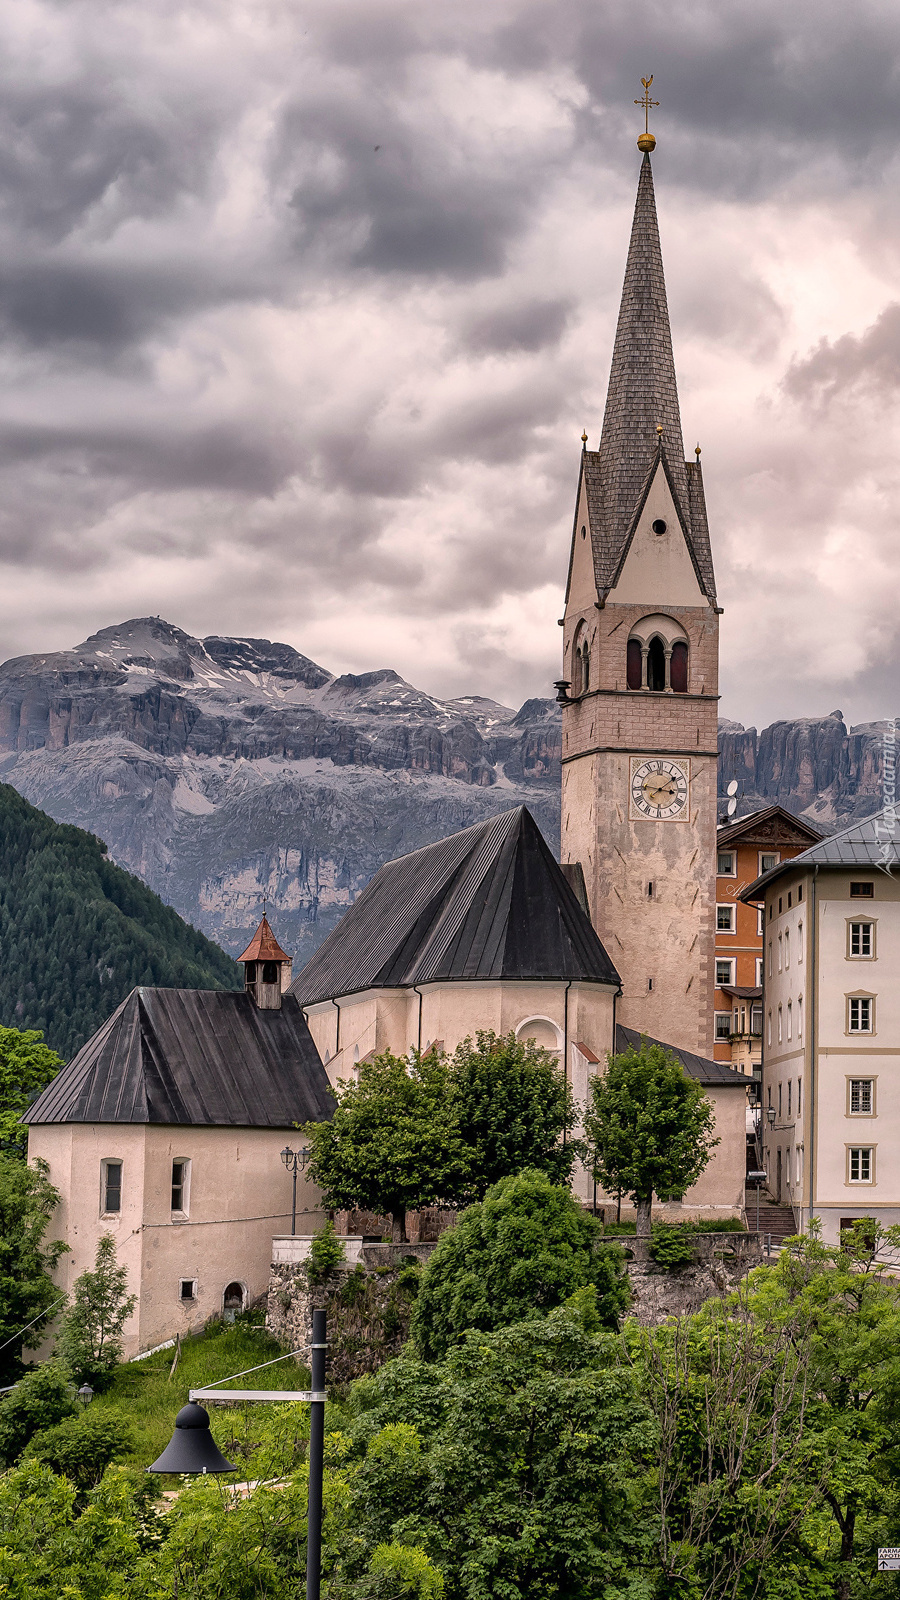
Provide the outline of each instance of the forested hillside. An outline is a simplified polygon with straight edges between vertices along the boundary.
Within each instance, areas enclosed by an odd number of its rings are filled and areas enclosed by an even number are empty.
[[[0,785],[0,1025],[44,1029],[46,1042],[68,1060],[135,984],[228,989],[239,986],[238,968],[220,948],[190,926],[135,877],[110,862],[101,840],[77,827],[57,824],[6,785]]]

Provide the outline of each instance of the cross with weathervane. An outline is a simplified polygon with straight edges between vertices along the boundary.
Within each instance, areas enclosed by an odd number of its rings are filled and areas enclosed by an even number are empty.
[[[650,90],[653,80],[652,74],[647,78],[640,78],[644,89],[644,94],[641,98],[634,101],[635,106],[643,106],[645,112],[645,134],[649,134],[649,109],[658,107],[660,103],[650,98]]]

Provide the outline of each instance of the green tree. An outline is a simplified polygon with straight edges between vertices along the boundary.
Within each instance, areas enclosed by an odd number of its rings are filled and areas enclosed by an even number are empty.
[[[73,1483],[31,1459],[0,1477],[0,1593],[8,1600],[49,1600],[57,1595],[76,1600],[132,1600],[141,1555],[155,1536],[147,1504],[156,1487],[121,1468],[112,1468],[84,1504]]]
[[[616,1600],[650,1594],[645,1568],[652,1559],[653,1522],[643,1501],[654,1450],[654,1428],[614,1337],[587,1332],[577,1308],[569,1306],[492,1333],[472,1333],[439,1364],[427,1364],[405,1357],[388,1364],[355,1391],[358,1417],[350,1432],[366,1455],[349,1485],[350,1504],[334,1587],[341,1594],[340,1578],[361,1581],[377,1548],[399,1542],[423,1550],[444,1578],[446,1600],[536,1600]]]
[[[71,1306],[62,1318],[57,1349],[79,1379],[86,1380],[95,1387],[102,1387],[121,1358],[123,1329],[137,1302],[137,1295],[127,1295],[127,1269],[117,1264],[115,1242],[111,1234],[104,1234],[98,1242],[94,1270],[83,1273],[75,1281]]]
[[[541,1169],[556,1183],[567,1182],[580,1147],[573,1137],[577,1116],[576,1104],[555,1057],[531,1040],[519,1041],[513,1032],[503,1036],[483,1031],[459,1044],[449,1064],[449,1078],[463,1138],[472,1151],[473,1190],[479,1199],[496,1181],[526,1169]]]
[[[455,1203],[469,1191],[471,1161],[448,1092],[446,1064],[433,1053],[400,1059],[385,1051],[369,1062],[360,1063],[358,1080],[338,1084],[338,1104],[330,1123],[310,1124],[305,1130],[312,1146],[311,1175],[323,1190],[326,1206],[357,1207],[391,1215],[395,1237],[405,1241],[407,1209],[440,1202]]]
[[[588,1285],[595,1291],[598,1320],[613,1330],[630,1297],[620,1248],[599,1244],[600,1227],[564,1186],[554,1185],[544,1173],[532,1170],[502,1180],[462,1214],[456,1227],[443,1234],[423,1273],[412,1317],[411,1331],[418,1353],[426,1360],[439,1359],[471,1329],[492,1330],[553,1309]]]
[[[61,1241],[45,1242],[45,1235],[60,1197],[48,1178],[47,1163],[38,1161],[29,1166],[14,1157],[0,1154],[0,1383],[7,1384],[20,1374],[23,1343],[39,1342],[47,1327],[47,1319],[63,1298],[49,1275],[67,1248]]]
[[[33,1436],[40,1431],[77,1415],[79,1408],[71,1372],[65,1364],[57,1360],[49,1360],[27,1373],[0,1405],[0,1466],[10,1466],[17,1460]]]
[[[584,1123],[595,1172],[609,1193],[620,1191],[630,1196],[637,1210],[637,1237],[650,1237],[653,1196],[680,1195],[700,1178],[719,1139],[713,1138],[714,1112],[702,1086],[688,1078],[678,1058],[663,1046],[642,1042],[639,1050],[631,1046],[623,1053],[609,1056],[607,1071],[594,1077]]]
[[[23,1454],[23,1459],[35,1459],[68,1478],[82,1492],[95,1488],[112,1462],[124,1460],[135,1447],[136,1441],[133,1431],[118,1412],[88,1408],[51,1426],[45,1426],[31,1438]]]
[[[0,1027],[0,1149],[12,1154],[24,1156],[27,1140],[27,1129],[19,1120],[33,1099],[51,1080],[64,1064],[61,1058],[44,1044],[42,1032],[36,1030],[20,1031],[14,1028]]]

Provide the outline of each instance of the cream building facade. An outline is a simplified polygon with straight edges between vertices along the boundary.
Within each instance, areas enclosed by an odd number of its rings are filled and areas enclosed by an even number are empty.
[[[793,1207],[798,1230],[806,1229],[811,1216],[820,1217],[825,1241],[836,1245],[842,1228],[858,1217],[873,1217],[885,1225],[900,1223],[900,1163],[895,1159],[900,1135],[900,1003],[900,848],[882,817],[873,817],[825,840],[760,877],[741,898],[763,907],[764,944],[762,1141],[771,1194]]]

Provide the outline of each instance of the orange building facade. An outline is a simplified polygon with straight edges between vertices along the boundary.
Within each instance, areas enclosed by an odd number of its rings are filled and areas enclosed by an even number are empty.
[[[750,1075],[759,1085],[762,1053],[763,936],[760,907],[742,904],[739,897],[744,889],[767,870],[800,854],[821,838],[820,832],[776,805],[732,822],[721,824],[717,830],[716,908],[714,1003],[714,1058]]]

